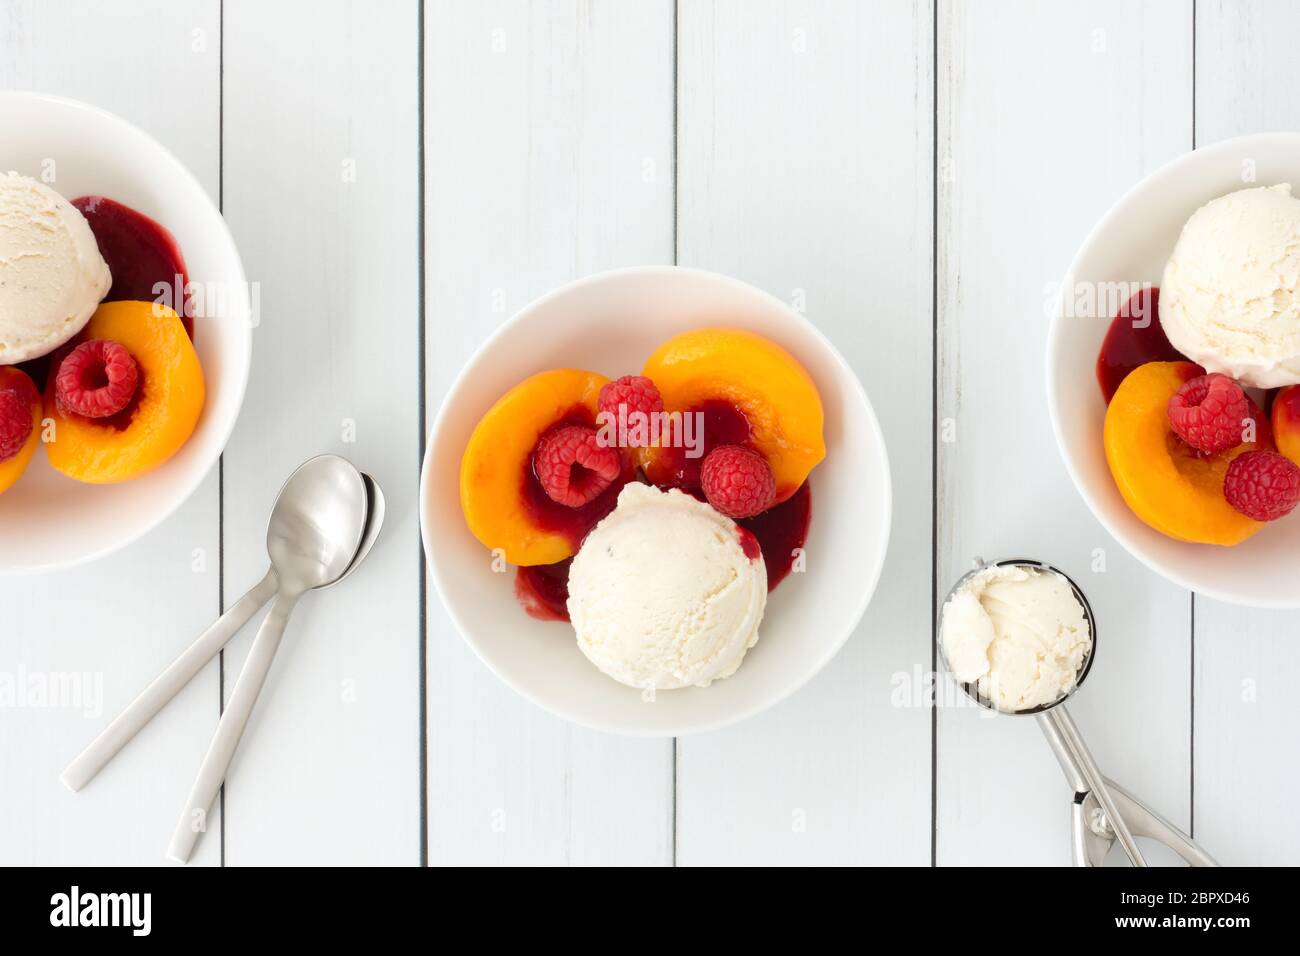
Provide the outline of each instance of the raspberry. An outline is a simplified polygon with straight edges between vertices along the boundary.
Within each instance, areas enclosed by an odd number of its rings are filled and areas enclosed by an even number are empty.
[[[715,448],[705,457],[701,470],[701,485],[708,502],[719,512],[731,518],[743,518],[752,516],[764,511],[774,503],[776,494],[775,478],[766,460],[754,451],[739,445],[723,445]]]
[[[555,502],[574,508],[582,507],[605,491],[620,473],[621,463],[619,452],[614,448],[600,446],[596,430],[582,425],[567,425],[546,433],[539,442],[533,456],[534,471],[545,493]]]
[[[622,447],[643,447],[650,444],[650,429],[653,416],[664,411],[664,404],[658,389],[649,378],[642,376],[625,376],[603,386],[599,394],[599,412],[610,417],[599,419],[619,426],[618,434]]]
[[[129,404],[137,389],[139,373],[136,361],[127,349],[119,343],[107,340],[90,340],[77,346],[59,364],[55,382],[57,400],[65,410],[91,418],[103,418],[116,414]]]
[[[1168,405],[1169,422],[1175,433],[1189,445],[1200,451],[1212,454],[1242,445],[1243,421],[1251,415],[1251,404],[1241,387],[1233,380],[1221,374],[1213,373],[1188,380],[1171,398]]]
[[[40,399],[33,382],[23,373],[14,368],[12,375],[0,379],[0,463],[13,457],[24,447],[34,427],[32,410]]]
[[[1291,512],[1300,500],[1300,468],[1279,453],[1265,451],[1251,451],[1238,456],[1229,464],[1224,483],[1224,493],[1227,500],[1236,510],[1253,519],[1264,522],[1275,520]]]

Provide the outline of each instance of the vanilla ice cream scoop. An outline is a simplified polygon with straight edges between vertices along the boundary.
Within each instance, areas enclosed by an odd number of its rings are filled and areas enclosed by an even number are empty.
[[[1159,307],[1161,324],[1172,346],[1209,371],[1223,373],[1251,387],[1271,388],[1300,383],[1300,199],[1292,196],[1289,184],[1238,190],[1205,204],[1188,219],[1166,266],[1161,285]]]
[[[653,486],[633,483],[621,490],[616,508],[591,531],[571,564],[568,609],[581,651],[605,674],[629,686],[662,690],[706,685],[736,673],[748,649],[757,642],[767,594],[766,568],[752,536],[707,504],[677,490],[662,491]]]
[[[980,695],[1003,712],[1018,712],[1056,703],[1075,688],[1079,671],[1092,648],[1092,638],[1087,615],[1067,578],[1050,570],[1014,564],[988,566],[967,577],[946,602],[942,612],[941,639],[948,667],[960,683],[978,683]]]
[[[14,364],[47,354],[79,333],[111,286],[111,276],[91,230],[82,214],[58,193],[36,180],[12,172],[0,175],[0,365]]]

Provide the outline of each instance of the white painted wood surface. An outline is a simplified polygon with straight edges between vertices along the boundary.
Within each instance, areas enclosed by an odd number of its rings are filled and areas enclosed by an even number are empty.
[[[345,455],[373,476],[385,491],[389,508],[381,542],[346,584],[300,602],[228,779],[224,802],[231,821],[224,830],[226,863],[418,863],[420,856],[419,556],[416,499],[419,458],[419,313],[418,4],[390,3],[381,17],[363,0],[225,1],[224,209],[252,280],[261,283],[261,322],[254,333],[254,364],[242,421],[225,454],[225,591],[232,601],[265,572],[265,526],[278,486],[302,460],[325,451]],[[253,633],[251,628],[227,650],[225,691],[228,695]]]
[[[1106,771],[1195,833],[1225,863],[1296,863],[1300,832],[1289,803],[1300,774],[1284,756],[1300,732],[1286,679],[1300,670],[1296,612],[1244,612],[1192,597],[1141,568],[1091,518],[1060,465],[1043,405],[1044,303],[1085,233],[1116,197],[1153,168],[1197,144],[1261,129],[1297,128],[1297,11],[1280,2],[1031,2],[742,0],[427,0],[422,13],[414,0],[375,7],[360,0],[0,1],[0,87],[42,89],[93,101],[142,125],[180,155],[223,206],[262,302],[248,400],[223,466],[173,520],[116,558],[45,579],[0,579],[0,673],[88,672],[102,677],[102,712],[33,706],[0,709],[0,863],[156,863],[219,713],[222,679],[213,665],[87,791],[73,797],[57,785],[57,772],[112,713],[262,572],[264,520],[280,481],[305,456],[335,450],[374,472],[389,493],[389,522],[381,548],[346,586],[301,604],[198,857],[199,863],[968,863],[1067,863],[1068,791],[1036,728],[917,698],[932,663],[932,606],[973,557],[1033,555],[1060,565],[1086,588],[1099,618],[1100,662],[1072,709]],[[463,362],[497,325],[532,298],[572,278],[623,264],[678,262],[729,272],[803,306],[860,373],[887,431],[897,498],[886,576],[859,631],[823,675],[773,711],[726,731],[680,740],[625,740],[573,727],[512,696],[467,650],[422,575],[414,499],[421,434]],[[252,631],[224,656],[228,694]],[[423,250],[425,377],[418,358]]]

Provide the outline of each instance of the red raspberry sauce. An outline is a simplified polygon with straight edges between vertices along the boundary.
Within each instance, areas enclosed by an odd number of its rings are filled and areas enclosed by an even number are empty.
[[[537,619],[547,621],[570,621],[567,609],[568,589],[568,578],[572,557],[562,562],[554,564],[518,568],[515,583],[515,595],[526,613]]]
[[[796,557],[791,552],[804,546],[811,519],[811,492],[806,482],[785,501],[754,517],[738,520],[737,524],[751,533],[759,544],[767,567],[769,592],[791,572]],[[669,448],[667,460],[671,473],[661,487],[677,487],[705,501],[700,484],[700,471],[704,457],[716,446],[733,444],[749,447],[751,428],[742,410],[723,400],[709,400],[686,413],[702,412],[704,416],[703,454],[697,458],[686,458],[686,448]],[[777,488],[778,497],[786,489]]]
[[[752,534],[759,544],[766,565],[769,592],[790,574],[796,559],[795,551],[804,547],[810,525],[812,511],[810,486],[806,481],[789,499],[758,515],[738,520],[737,524]]]
[[[87,220],[112,276],[112,285],[104,301],[157,301],[160,295],[154,291],[155,284],[162,283],[172,290],[166,303],[180,315],[189,336],[193,339],[193,320],[185,314],[185,289],[189,280],[181,250],[168,230],[152,219],[114,200],[101,196],[82,196],[71,201]],[[179,275],[180,289],[175,288]]]
[[[1105,337],[1096,364],[1096,373],[1104,399],[1108,404],[1126,376],[1136,368],[1149,362],[1186,360],[1170,343],[1160,325],[1158,309],[1159,288],[1140,289],[1119,309]]]
[[[748,445],[751,431],[749,423],[743,413],[729,402],[718,400],[709,400],[683,414],[688,415],[703,413],[703,439],[701,456],[693,458],[688,457],[686,447],[668,447],[661,452],[661,461],[670,476],[660,485],[665,488],[676,487],[700,497],[700,472],[704,458],[710,450],[720,445]]]

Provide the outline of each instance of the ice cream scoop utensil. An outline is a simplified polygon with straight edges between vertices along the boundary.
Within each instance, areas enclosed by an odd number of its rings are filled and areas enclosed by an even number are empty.
[[[351,567],[366,532],[368,497],[366,482],[354,465],[336,456],[322,456],[309,461],[292,474],[280,494],[267,531],[267,552],[280,585],[271,607],[256,636],[212,740],[169,845],[166,856],[180,862],[187,862],[203,827],[203,821],[221,785],[268,672],[294,606],[306,592],[339,581]]]
[[[1093,644],[1081,665],[1073,689],[1053,703],[1017,713],[1013,716],[1034,715],[1075,793],[1072,812],[1072,853],[1075,866],[1100,866],[1117,839],[1134,866],[1147,865],[1134,839],[1135,834],[1153,839],[1170,847],[1192,866],[1215,866],[1213,859],[1190,838],[1102,774],[1064,703],[1086,679],[1095,658],[1097,645],[1095,620],[1088,600],[1076,583],[1060,570],[1042,562],[1020,559],[994,562],[998,565],[1014,565],[1057,574],[1068,583],[1084,612]],[[982,708],[997,710],[980,692],[978,683],[960,684],[964,692]],[[980,560],[975,569],[960,579],[949,592],[949,599],[959,591],[971,576],[989,566]],[[947,663],[944,645],[939,639],[940,657]],[[942,613],[937,634],[942,635]]]
[[[70,790],[79,791],[181,690],[278,591],[279,581],[273,569],[268,569],[267,574],[233,605],[196,640],[91,742],[62,772],[60,779]],[[382,491],[371,477],[363,473],[368,498],[365,533],[348,569],[334,584],[347,578],[363,561],[373,546],[383,525],[385,501]]]

